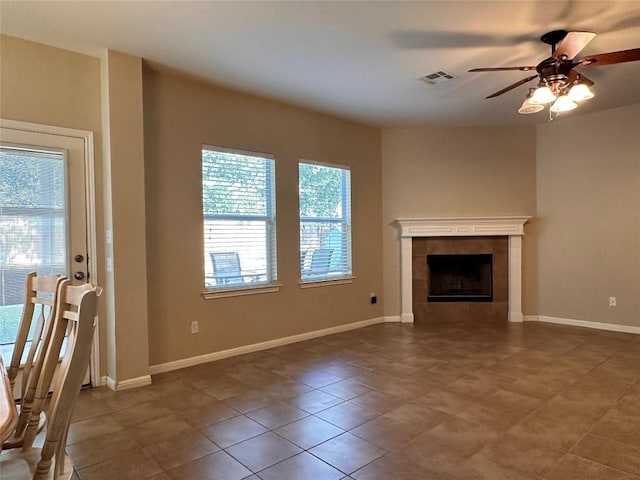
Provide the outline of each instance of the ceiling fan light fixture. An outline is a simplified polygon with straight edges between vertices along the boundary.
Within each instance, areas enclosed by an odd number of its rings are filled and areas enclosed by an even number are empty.
[[[519,114],[531,114],[536,113],[544,109],[544,105],[540,104],[532,103],[530,94],[524,100],[518,111]]]
[[[531,97],[530,102],[536,104],[547,104],[552,102],[556,100],[556,96],[547,85],[537,88]]]
[[[556,100],[550,108],[551,112],[557,113],[566,112],[575,109],[578,105],[567,95],[562,95]]]
[[[588,86],[583,83],[579,83],[572,86],[568,93],[569,98],[575,102],[589,99],[594,97],[594,93],[590,90]]]

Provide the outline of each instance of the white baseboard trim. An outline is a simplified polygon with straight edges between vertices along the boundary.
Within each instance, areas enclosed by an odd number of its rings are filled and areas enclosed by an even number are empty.
[[[524,321],[535,321],[539,322],[557,324],[602,330],[636,334],[640,334],[640,326],[633,326],[589,321],[546,316],[532,315],[524,315]]]
[[[116,391],[116,381],[111,378],[112,377],[106,376],[106,386],[110,389],[114,391]]]
[[[152,385],[151,375],[145,375],[138,377],[128,379],[118,382],[114,380],[108,376],[106,378],[106,383],[107,387],[114,391],[118,391]]]
[[[107,378],[108,378],[105,374],[104,376],[100,376],[96,378],[96,379],[92,381],[92,387],[98,387],[103,386],[107,384]]]
[[[524,317],[522,313],[509,313],[508,322],[511,323],[521,323],[524,321]]]
[[[304,333],[244,346],[192,357],[166,363],[150,366],[149,371],[151,375],[162,373],[210,362],[226,358],[245,354],[290,344],[319,337],[361,328],[385,322],[387,317],[378,317],[375,318]]]
[[[399,315],[395,315],[397,316],[384,316],[383,318],[385,323],[400,323],[401,321],[401,319]]]
[[[400,321],[403,323],[414,323],[414,317],[413,313],[402,313],[400,317]]]

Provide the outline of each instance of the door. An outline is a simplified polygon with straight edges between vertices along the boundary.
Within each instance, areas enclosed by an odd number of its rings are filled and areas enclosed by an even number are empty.
[[[2,127],[0,131],[0,351],[6,363],[9,361],[22,309],[25,279],[28,272],[35,271],[39,274],[61,274],[70,278],[74,284],[86,283],[89,277],[87,256],[87,215],[85,175],[85,144],[82,138]],[[84,383],[90,383],[89,369]]]

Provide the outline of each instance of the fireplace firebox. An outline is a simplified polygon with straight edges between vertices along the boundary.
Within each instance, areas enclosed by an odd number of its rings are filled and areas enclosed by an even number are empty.
[[[493,254],[430,254],[426,256],[429,275],[429,286],[427,302],[493,302]]]

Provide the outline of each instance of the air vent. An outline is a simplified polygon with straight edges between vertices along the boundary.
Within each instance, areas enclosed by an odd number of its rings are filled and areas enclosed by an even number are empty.
[[[447,72],[443,71],[438,71],[436,72],[422,77],[422,80],[430,84],[439,84],[448,81],[452,79],[457,78],[457,76]]]

